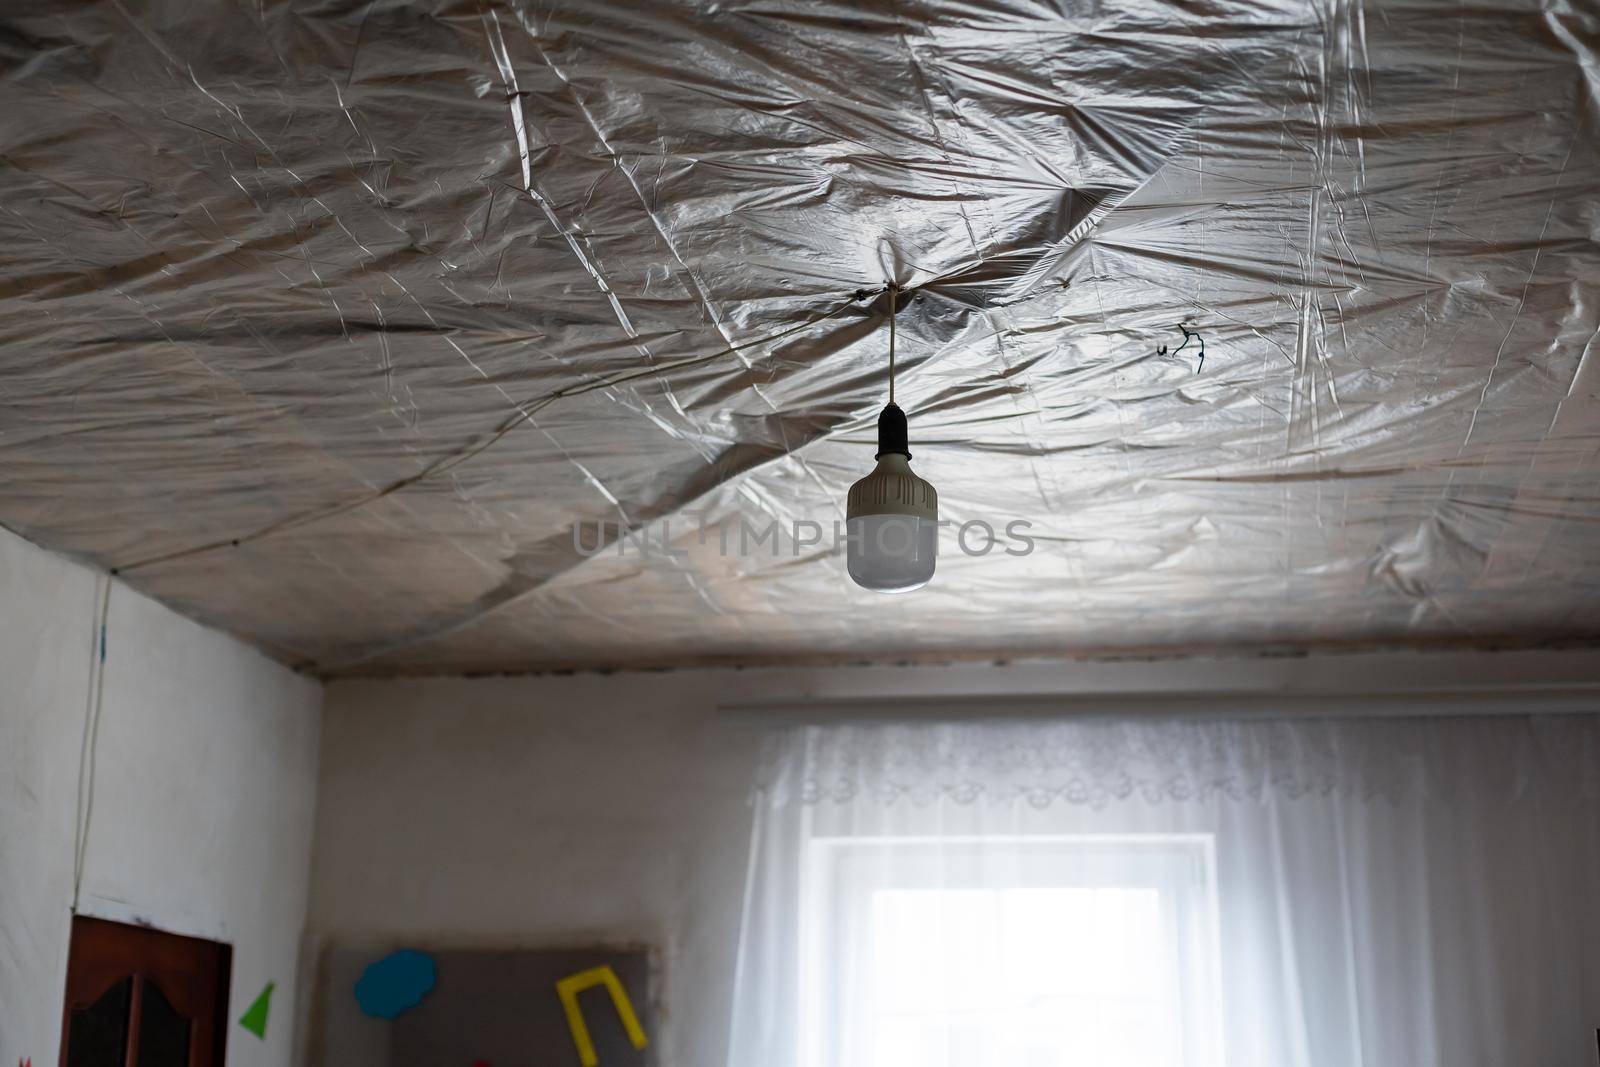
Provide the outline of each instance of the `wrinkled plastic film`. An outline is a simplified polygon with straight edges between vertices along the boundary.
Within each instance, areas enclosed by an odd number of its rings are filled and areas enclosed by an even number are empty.
[[[947,527],[935,582],[911,597],[881,598],[852,587],[832,541],[848,485],[871,468],[873,424],[887,393],[887,300],[874,296],[777,343],[549,404],[479,457],[367,504],[263,538],[128,572],[135,587],[321,673],[1204,649],[1222,646],[1557,642],[1600,635],[1596,201],[1600,23],[1582,4],[751,3],[224,6],[169,2],[7,12],[0,54],[0,187],[7,267],[0,285],[0,522],[33,540],[110,567],[232,538],[376,492],[489,435],[531,397],[748,343],[894,283],[900,286],[897,401],[909,412],[916,471],[937,486]],[[992,551],[969,555],[955,535],[976,520],[998,532]],[[1031,552],[1004,533],[1022,521]]]

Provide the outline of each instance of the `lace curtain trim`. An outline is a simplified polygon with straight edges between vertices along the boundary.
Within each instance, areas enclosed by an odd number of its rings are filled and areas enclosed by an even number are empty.
[[[1023,804],[1039,809],[1058,804],[1097,807],[1132,800],[1161,803],[1338,797],[1397,800],[1410,796],[1600,800],[1600,715],[1227,722],[1085,720],[812,726],[789,730],[770,738],[756,792],[762,802],[784,804]]]

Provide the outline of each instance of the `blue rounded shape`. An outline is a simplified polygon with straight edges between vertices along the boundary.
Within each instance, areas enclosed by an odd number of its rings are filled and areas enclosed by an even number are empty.
[[[369,965],[354,987],[355,996],[363,1013],[371,1017],[392,1020],[417,1005],[433,989],[436,979],[436,964],[430,955],[414,950],[405,949],[393,953]]]

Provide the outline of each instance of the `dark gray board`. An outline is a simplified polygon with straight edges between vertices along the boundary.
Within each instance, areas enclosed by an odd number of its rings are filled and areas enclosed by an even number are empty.
[[[390,1022],[362,1016],[352,990],[363,968],[393,949],[328,948],[322,955],[309,1061],[325,1067],[467,1067],[482,1060],[494,1067],[579,1067],[580,1062],[556,988],[558,980],[606,964],[616,972],[652,1045],[636,1052],[606,991],[600,986],[582,993],[579,1000],[601,1067],[655,1067],[656,1013],[650,953],[647,949],[475,950],[408,946],[427,951],[437,963],[437,985],[420,1005]]]

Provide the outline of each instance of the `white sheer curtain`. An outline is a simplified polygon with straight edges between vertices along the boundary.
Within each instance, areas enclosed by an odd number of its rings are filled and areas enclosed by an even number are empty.
[[[1573,716],[1217,722],[1090,721],[814,726],[781,731],[772,741],[758,790],[735,998],[730,1067],[1468,1067],[1472,1065],[1594,1065],[1600,1014],[1600,718]]]

